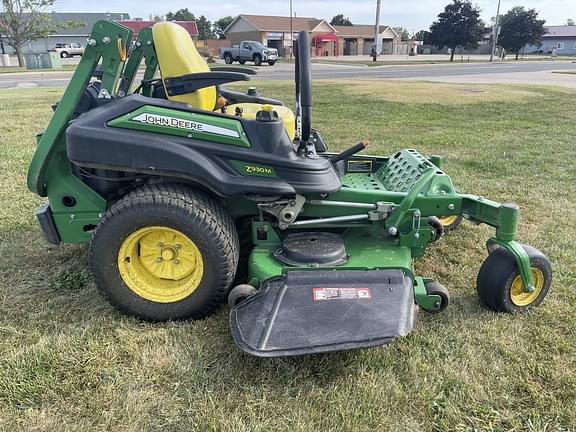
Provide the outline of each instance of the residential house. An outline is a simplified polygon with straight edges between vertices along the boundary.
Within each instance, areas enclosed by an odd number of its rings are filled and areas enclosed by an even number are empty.
[[[558,26],[545,26],[546,33],[542,39],[542,46],[529,46],[525,48],[525,53],[537,53],[551,54],[554,50],[557,55],[576,55],[576,25],[562,25]]]

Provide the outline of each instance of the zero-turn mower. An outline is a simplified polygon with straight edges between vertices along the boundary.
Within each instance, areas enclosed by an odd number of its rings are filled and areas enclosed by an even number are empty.
[[[208,68],[187,32],[177,24],[164,22],[142,30],[134,43],[131,30],[111,21],[100,21],[94,26],[84,54],[46,130],[38,136],[38,146],[28,172],[29,189],[48,200],[36,213],[46,237],[52,244],[90,242],[89,259],[96,285],[115,307],[128,314],[153,321],[207,317],[228,297],[231,329],[236,345],[249,354],[266,357],[325,352],[381,345],[413,330],[418,309],[437,314],[448,306],[449,294],[440,283],[414,274],[413,262],[450,227],[465,219],[495,227],[495,235],[487,241],[489,255],[480,268],[476,286],[481,301],[493,311],[524,312],[540,304],[550,288],[552,274],[549,260],[538,250],[515,241],[519,207],[456,191],[438,156],[425,157],[413,149],[404,149],[385,157],[359,154],[365,146],[362,142],[340,153],[330,153],[318,132],[311,127],[312,93],[308,34],[300,33],[296,49],[296,115],[279,101],[259,95],[253,87],[245,93],[225,89],[224,83],[249,80],[252,70],[227,66]],[[144,78],[137,84],[135,79],[142,59],[145,63]]]

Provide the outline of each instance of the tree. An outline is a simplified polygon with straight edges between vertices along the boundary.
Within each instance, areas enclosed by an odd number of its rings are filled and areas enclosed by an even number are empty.
[[[214,33],[219,39],[225,39],[225,35],[224,32],[229,25],[231,24],[234,19],[234,18],[230,16],[226,16],[217,20],[213,23],[213,27]]]
[[[414,34],[414,40],[423,42],[423,44],[428,45],[429,43],[430,36],[430,32],[426,30],[421,30]]]
[[[453,3],[447,5],[442,13],[438,14],[438,20],[433,23],[430,28],[430,43],[440,48],[447,47],[451,49],[451,56],[450,61],[453,61],[455,51],[457,47],[470,48],[476,48],[479,42],[482,38],[484,25],[480,19],[480,9],[476,7],[472,6],[471,2],[466,0],[453,0]]]
[[[401,27],[394,27],[394,30],[400,35],[401,39],[401,41],[406,41],[410,39],[410,35],[409,31],[405,28]]]
[[[353,25],[349,18],[350,17],[344,17],[344,15],[343,14],[340,14],[333,16],[330,22],[331,25],[347,26],[351,26]]]
[[[168,12],[166,15],[166,20],[169,21],[196,21],[196,19],[195,15],[188,10],[188,8],[183,8],[185,9],[180,9],[175,12]]]
[[[199,39],[210,39],[214,38],[214,34],[212,30],[212,26],[209,20],[203,15],[198,18],[186,8],[180,9],[175,12],[168,12],[166,15],[166,21],[195,21],[198,29],[198,33]]]
[[[197,26],[199,34],[199,38],[203,40],[210,39],[214,39],[215,37],[214,33],[212,29],[212,25],[210,21],[202,14],[196,21]]]
[[[25,44],[34,40],[42,38],[55,33],[62,29],[79,27],[82,23],[75,21],[68,21],[56,23],[52,21],[52,16],[46,10],[55,3],[55,0],[2,0],[2,8],[0,12],[0,32],[5,43],[13,48],[17,56],[19,65],[21,67],[25,66],[22,50]]]
[[[538,14],[535,9],[526,9],[522,6],[518,6],[513,8],[500,18],[501,29],[498,40],[499,45],[505,49],[516,54],[516,60],[518,60],[519,54],[524,47],[528,45],[540,46],[542,43],[542,36],[547,32],[544,28],[545,20],[538,20]]]

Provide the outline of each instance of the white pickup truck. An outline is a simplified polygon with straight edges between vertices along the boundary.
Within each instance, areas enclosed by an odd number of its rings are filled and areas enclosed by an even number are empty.
[[[242,41],[240,45],[236,45],[230,48],[220,48],[219,52],[220,58],[224,59],[227,64],[231,64],[236,61],[243,65],[246,61],[253,61],[256,66],[260,66],[262,62],[266,62],[271,66],[275,64],[278,59],[278,50],[274,48],[269,48],[265,46],[260,42],[254,41]]]
[[[60,58],[66,58],[76,56],[82,56],[84,52],[84,47],[78,43],[58,43],[53,50],[54,51],[60,54]]]

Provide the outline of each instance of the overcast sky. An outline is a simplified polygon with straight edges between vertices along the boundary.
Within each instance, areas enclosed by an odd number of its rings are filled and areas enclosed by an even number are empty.
[[[192,2],[181,0],[141,0],[135,1],[101,0],[88,3],[84,0],[56,0],[55,10],[65,12],[127,12],[133,17],[148,18],[149,14],[160,15],[186,7],[197,16],[204,15],[211,21],[227,15],[235,16],[241,13],[269,15],[289,15],[289,0],[207,0]],[[382,0],[381,24],[406,27],[410,32],[422,29],[427,29],[448,2],[447,0]],[[341,13],[349,17],[354,24],[374,24],[376,0],[293,0],[294,12],[299,16],[310,16],[329,20],[332,16]],[[513,6],[520,5],[536,9],[549,25],[563,25],[568,18],[576,19],[576,0],[502,0],[501,10],[505,12]],[[479,0],[475,2],[482,10],[483,19],[487,21],[496,14],[497,0]]]

